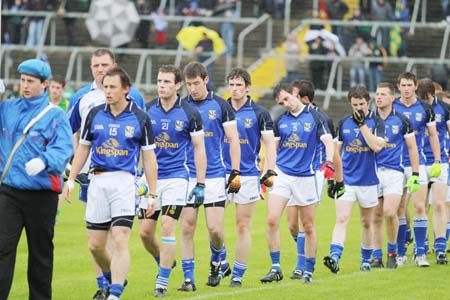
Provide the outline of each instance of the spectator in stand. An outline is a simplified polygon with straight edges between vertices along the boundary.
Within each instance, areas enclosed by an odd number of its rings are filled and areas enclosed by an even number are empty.
[[[371,12],[372,20],[377,21],[391,21],[393,17],[393,10],[391,4],[385,0],[371,0]],[[390,27],[380,27],[377,33],[380,33],[382,42],[381,43],[384,48],[389,51],[389,35]]]
[[[58,4],[57,15],[63,17],[63,21],[65,25],[65,42],[66,46],[72,46],[76,45],[75,36],[76,31],[75,26],[78,19],[70,17],[65,16],[66,13],[75,12],[88,12],[90,4],[90,0],[58,0]]]
[[[351,63],[350,70],[350,87],[356,86],[357,82],[356,77],[358,77],[358,84],[362,86],[366,86],[365,79],[365,65],[361,58],[369,55],[370,50],[367,44],[362,37],[358,36],[360,37],[356,37],[355,42],[349,49],[349,56],[353,59]]]
[[[344,45],[347,50],[350,48],[351,44],[355,39],[358,35],[364,38],[367,42],[370,38],[370,34],[371,28],[372,27],[368,26],[355,25],[354,27],[347,27],[348,31],[350,31],[346,35],[346,40],[342,41],[341,41]],[[360,21],[366,21],[366,19],[362,13],[360,6],[356,6],[353,11],[353,14],[351,18],[349,18],[349,21],[356,23]]]
[[[28,35],[26,45],[31,46],[38,45],[41,39],[45,17],[30,17],[29,20]],[[28,0],[25,2],[26,10],[39,12],[44,11],[54,11],[55,7],[56,0]]]
[[[206,33],[203,33],[203,37],[197,44],[194,50],[197,56],[197,60],[201,63],[203,63],[210,58],[213,53],[214,49],[213,41],[210,39]],[[208,90],[212,90],[213,85],[212,78],[212,70],[213,64],[208,64],[210,65],[206,66],[208,74],[209,80],[207,84],[207,86]]]
[[[404,22],[409,22],[410,20],[410,11],[407,5],[407,4],[406,0],[397,0],[397,3],[394,15],[394,19],[395,21]],[[407,42],[409,27],[400,27],[401,37],[401,46],[398,52],[398,56],[407,56]]]
[[[315,9],[313,9],[312,12],[312,19],[315,20],[322,20],[319,10]],[[310,30],[319,30],[324,29],[324,26],[321,24],[316,25],[312,24],[314,25],[310,25]]]
[[[300,49],[300,45],[298,41],[298,36],[295,34],[290,34],[287,39],[285,45],[285,67],[287,74],[285,80],[286,83],[290,83],[295,80],[299,80],[300,58],[299,60]]]
[[[329,0],[327,4],[326,5],[328,16],[330,20],[343,20],[344,15],[348,12],[349,8],[345,2],[346,1],[340,0]],[[334,25],[333,27],[332,25],[332,32],[338,36],[340,41],[343,41],[345,37],[344,33],[344,29],[342,26],[338,26]]]
[[[427,76],[428,76],[434,81],[438,83],[439,83],[443,90],[447,90],[447,86],[448,76],[449,71],[447,65],[439,64],[432,64],[427,70]]]
[[[168,22],[165,20],[164,15],[164,10],[159,8],[157,10],[152,12],[151,15],[153,19],[155,30],[155,39],[156,47],[159,48],[164,48],[166,44],[166,38],[168,27]]]
[[[384,62],[369,62],[369,91],[374,93],[378,84],[382,82],[384,73]],[[369,43],[369,56],[376,58],[383,58],[387,57],[387,51],[382,47],[377,45],[375,41],[371,40]]]
[[[320,60],[316,61],[312,59],[309,64],[312,78],[312,80],[317,89],[324,90],[326,86],[325,84],[325,80],[326,62]],[[309,51],[309,55],[326,55],[328,52],[327,48],[323,44],[323,40],[321,37],[317,37],[316,39],[308,43]]]
[[[217,5],[214,10],[212,16],[220,16],[231,19],[235,19],[239,17],[239,13],[236,9],[236,0],[219,0]],[[235,27],[234,23],[230,22],[222,22],[220,25],[220,34],[227,48],[227,55],[234,55],[234,39]]]
[[[136,31],[136,40],[141,44],[141,48],[148,48],[148,39],[150,32],[150,20],[143,20],[141,19],[138,27]],[[149,15],[151,12],[151,5],[149,0],[135,0],[135,5],[139,15],[143,15],[144,16]]]
[[[24,40],[23,39],[23,25],[24,17],[20,16],[12,16],[8,18],[8,22],[10,38],[12,44],[23,44]],[[10,11],[13,12],[23,11],[25,10],[25,6],[22,2],[22,0],[15,0],[13,5],[10,6]]]
[[[3,97],[3,99],[15,99],[21,97],[20,86],[20,84],[18,83],[14,83],[11,87],[11,89],[7,89],[4,94]]]

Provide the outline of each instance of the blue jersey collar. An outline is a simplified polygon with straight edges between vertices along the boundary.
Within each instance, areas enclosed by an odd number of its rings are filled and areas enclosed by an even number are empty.
[[[126,112],[130,112],[132,111],[132,107],[134,102],[129,100],[128,98],[127,100],[128,102],[126,107],[125,108],[121,113]],[[109,104],[106,103],[104,110],[108,112],[111,112],[111,108]]]

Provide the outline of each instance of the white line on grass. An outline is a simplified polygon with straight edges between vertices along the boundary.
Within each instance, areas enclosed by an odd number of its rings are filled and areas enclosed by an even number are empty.
[[[197,296],[184,299],[186,300],[190,300],[209,299],[216,298],[220,296],[227,296],[238,295],[258,291],[268,290],[280,288],[280,284],[274,283],[261,284],[261,287],[253,288],[236,288],[235,287],[233,291],[227,292],[209,293],[206,295]],[[314,282],[321,282],[331,280],[338,280],[342,278],[351,278],[358,277],[362,275],[368,275],[369,273],[358,271],[343,275],[337,275],[321,279],[314,280]],[[283,287],[287,286],[296,285],[302,284],[300,279],[286,283],[282,283]],[[379,270],[382,271],[384,270]]]

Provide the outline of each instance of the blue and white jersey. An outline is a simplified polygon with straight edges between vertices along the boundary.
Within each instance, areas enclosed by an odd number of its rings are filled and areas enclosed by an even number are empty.
[[[242,176],[259,176],[260,174],[259,161],[260,163],[259,153],[261,145],[261,136],[265,134],[273,134],[273,122],[268,111],[256,103],[248,96],[246,103],[237,111],[233,109],[236,118],[240,144],[241,152],[240,171]],[[231,164],[231,159],[229,153],[230,145],[225,137],[224,154],[227,174],[230,174],[232,169]],[[231,100],[227,100],[229,101],[231,107]]]
[[[314,109],[309,106],[305,106],[297,117],[289,112],[282,114],[275,123],[274,128],[275,140],[279,142],[276,165],[283,172],[291,176],[312,176],[315,174],[314,165],[313,165],[316,152],[316,148],[321,144],[321,138],[327,135],[332,136],[326,121],[322,115]]]
[[[323,142],[321,142],[317,147],[314,161],[313,166],[314,170],[320,170],[323,164],[325,163],[326,159],[326,151],[325,146]],[[320,110],[318,106],[312,106],[310,105],[312,108],[320,113],[326,121],[326,122],[331,133],[333,138],[335,137],[335,133],[333,121],[329,117],[326,113]]]
[[[129,101],[127,106],[124,111],[117,116],[112,116],[109,104],[103,104],[91,109],[87,117],[86,122],[81,135],[80,144],[91,145],[91,167],[99,167],[106,171],[125,171],[135,175],[137,171],[137,167],[139,160],[140,150],[146,151],[155,149],[154,138],[152,130],[150,117],[133,102]]]
[[[376,155],[377,166],[395,170],[402,172],[404,171],[403,160],[403,151],[407,146],[405,140],[405,138],[415,135],[410,120],[402,114],[392,110],[391,114],[384,120],[385,128],[385,138],[384,136],[385,145],[383,149],[378,153]]]
[[[431,125],[435,124],[435,118],[433,110],[431,106],[421,100],[417,99],[415,103],[408,107],[403,104],[400,99],[396,99],[393,104],[393,108],[398,112],[404,115],[411,121],[416,138],[416,142],[418,150],[419,156],[419,162],[421,165],[425,164],[425,156],[423,152],[423,140],[425,132],[427,125]],[[403,153],[403,163],[405,167],[411,166],[409,154],[406,148],[404,148]]]
[[[431,105],[435,115],[436,128],[438,133],[438,137],[441,151],[441,161],[445,163],[448,161],[448,156],[447,151],[448,147],[447,142],[447,138],[448,134],[447,125],[450,121],[450,105],[449,105],[442,101],[437,99],[435,95],[432,105]],[[426,132],[424,136],[424,145],[423,150],[425,157],[426,165],[432,165],[435,161],[434,157],[427,132]]]
[[[206,99],[201,101],[194,101],[190,95],[182,99],[185,100],[200,113],[202,119],[205,137],[205,143],[207,162],[206,178],[218,178],[225,177],[225,165],[222,153],[223,153],[223,147],[225,134],[224,131],[224,127],[231,125],[236,124],[235,116],[231,107],[224,99],[216,95],[212,92],[208,92]],[[194,160],[194,151],[191,143],[188,153],[188,165],[190,176],[190,178],[196,178],[196,172]]]
[[[103,90],[99,89],[94,81],[92,84],[84,86],[77,91],[71,98],[69,104],[68,112],[68,116],[72,129],[74,133],[83,128],[84,122],[90,110],[91,109],[106,102],[106,98]],[[128,95],[127,96],[128,99],[133,101],[142,109],[144,109],[144,101],[142,96],[136,88],[132,86]]]
[[[340,121],[337,130],[337,142],[342,145],[342,162],[344,179],[344,183],[348,185],[359,186],[366,186],[377,185],[379,182],[376,170],[376,161],[375,154],[367,144],[359,128],[354,121],[351,114]],[[369,114],[366,116],[365,123],[374,135],[381,139],[384,139],[385,126],[383,120],[378,117],[373,112],[369,111]]]
[[[187,165],[188,148],[191,143],[191,136],[196,136],[204,134],[201,117],[198,111],[193,108],[179,97],[171,109],[166,112],[162,106],[160,98],[156,98],[146,105],[147,114],[150,116],[156,147],[155,151],[158,162],[158,179],[179,178],[189,179],[189,171]]]

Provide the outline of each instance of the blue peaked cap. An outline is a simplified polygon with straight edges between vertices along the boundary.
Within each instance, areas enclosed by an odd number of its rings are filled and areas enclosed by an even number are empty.
[[[46,63],[38,59],[30,59],[23,62],[19,65],[17,70],[21,74],[25,74],[40,78],[40,79],[47,80],[51,75],[51,70],[50,66]]]

